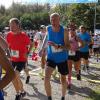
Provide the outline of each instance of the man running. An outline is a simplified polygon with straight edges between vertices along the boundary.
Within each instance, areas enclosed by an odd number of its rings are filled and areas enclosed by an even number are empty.
[[[52,95],[51,88],[50,79],[53,72],[57,65],[58,71],[60,74],[62,90],[62,95],[61,100],[65,100],[66,90],[67,89],[66,76],[68,73],[68,68],[67,61],[68,55],[65,49],[65,46],[70,47],[68,46],[69,41],[67,40],[66,44],[65,42],[64,44],[64,34],[66,34],[66,39],[68,39],[68,37],[67,32],[60,24],[60,17],[58,13],[54,13],[50,15],[50,19],[51,25],[47,27],[47,34],[48,32],[47,37],[48,46],[47,49],[47,65],[45,71],[45,78],[44,82],[46,93],[48,97],[48,100],[52,100]]]
[[[12,65],[14,68],[16,73],[16,77],[13,81],[13,83],[15,87],[17,93],[16,96],[15,100],[21,100],[19,99],[23,96],[25,96],[26,92],[24,91],[22,82],[20,78],[20,72],[25,68],[27,61],[27,57],[28,51],[29,53],[32,47],[29,37],[25,34],[27,33],[21,31],[21,25],[20,21],[16,18],[11,18],[9,22],[10,30],[10,32],[8,32],[7,37],[7,42],[11,52],[11,56],[10,59],[12,63]],[[28,46],[30,47],[28,50]]]
[[[84,46],[80,48],[80,58],[84,58],[83,59],[84,66],[83,69],[86,69],[88,72],[89,68],[89,60],[88,62],[89,54],[89,45],[91,41],[91,37],[90,37],[89,33],[86,32],[86,27],[82,25],[79,27],[80,33],[78,35],[79,38],[83,41],[84,45]]]
[[[37,32],[35,36],[34,41],[38,41],[39,45],[38,46],[38,51],[40,51],[43,41],[44,38],[46,34],[46,26],[45,25],[41,25],[40,28],[40,32]],[[42,79],[44,79],[44,72],[46,61],[46,52],[44,48],[42,56],[40,56],[41,58],[41,72],[39,74]]]

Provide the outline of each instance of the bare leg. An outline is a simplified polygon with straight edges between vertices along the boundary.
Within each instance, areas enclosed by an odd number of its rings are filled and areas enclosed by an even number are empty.
[[[76,61],[78,62],[74,62],[75,69],[77,74],[79,74],[80,66],[80,61]]]
[[[45,72],[45,78],[44,83],[47,96],[51,96],[51,83],[50,85],[51,74],[52,74],[54,69],[50,67],[47,66]]]
[[[72,72],[72,61],[70,60],[68,60],[68,68],[69,72],[68,77],[68,84],[71,84],[71,80]]]
[[[14,80],[12,81],[15,88],[16,92],[19,92],[24,91],[22,82],[20,78],[20,77],[19,73],[20,74],[17,70],[16,72],[16,75]]]
[[[77,74],[77,80],[81,80],[81,74],[80,65],[80,61],[76,61],[78,62],[74,62],[75,69]]]
[[[29,70],[27,66],[28,66],[28,62],[27,62],[25,67],[24,70],[24,71],[26,75],[26,82],[24,83],[28,84],[30,79]]]
[[[46,61],[46,55],[44,53],[41,58],[41,72],[44,76],[44,72]]]
[[[26,76],[31,76],[29,74],[29,70],[26,66],[24,70],[26,74]]]
[[[61,75],[61,80],[62,92],[62,97],[65,97],[67,88],[66,75]]]

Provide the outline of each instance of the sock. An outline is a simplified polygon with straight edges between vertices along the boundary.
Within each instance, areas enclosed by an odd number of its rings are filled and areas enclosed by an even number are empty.
[[[16,95],[20,95],[20,92],[17,92]]]
[[[48,100],[52,100],[52,97],[50,96],[48,96]]]
[[[65,100],[65,96],[64,98],[62,95],[61,100]]]
[[[21,93],[25,93],[25,91],[21,91]]]
[[[86,68],[89,69],[89,65],[86,65]]]

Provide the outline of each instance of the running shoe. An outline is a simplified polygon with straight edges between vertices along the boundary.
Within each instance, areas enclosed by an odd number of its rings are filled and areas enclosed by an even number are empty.
[[[30,79],[30,76],[27,76],[26,80],[26,84],[28,84]]]
[[[50,96],[48,96],[48,100],[52,100],[52,97]]]
[[[77,80],[81,80],[81,75],[79,74],[77,74]]]
[[[61,100],[65,100],[65,97],[61,97]]]
[[[43,73],[39,73],[40,78],[43,80],[44,80],[44,77]]]
[[[26,92],[24,91],[25,92],[21,92],[21,96],[24,97],[26,96]]]
[[[15,100],[21,100],[22,99],[22,95],[21,94],[17,94],[15,98]]]
[[[86,66],[87,70],[89,70],[89,66]]]

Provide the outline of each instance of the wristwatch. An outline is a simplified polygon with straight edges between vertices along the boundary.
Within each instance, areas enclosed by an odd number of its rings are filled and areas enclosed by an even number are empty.
[[[61,46],[61,44],[58,44],[58,48],[62,47]]]

